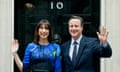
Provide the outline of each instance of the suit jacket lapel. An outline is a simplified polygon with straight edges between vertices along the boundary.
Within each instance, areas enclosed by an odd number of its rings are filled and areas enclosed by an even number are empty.
[[[69,60],[67,60],[71,65],[72,63],[72,62],[69,55],[69,51],[71,42],[70,40],[66,46],[67,48],[66,47],[67,58],[65,58]]]
[[[76,60],[76,66],[79,65],[80,58],[82,54],[85,47],[85,40],[84,36],[83,36],[80,43],[78,52]]]

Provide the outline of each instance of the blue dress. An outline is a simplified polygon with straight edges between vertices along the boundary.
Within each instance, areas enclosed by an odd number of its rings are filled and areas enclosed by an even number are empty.
[[[34,42],[30,43],[29,43],[25,51],[25,54],[23,60],[23,72],[31,72],[31,68],[32,69],[37,68],[35,69],[39,71],[32,71],[33,72],[62,72],[61,67],[60,55],[61,51],[60,50],[60,46],[58,44],[54,43],[50,43],[47,45],[41,45],[37,43]],[[51,69],[49,70],[47,71],[47,69]]]

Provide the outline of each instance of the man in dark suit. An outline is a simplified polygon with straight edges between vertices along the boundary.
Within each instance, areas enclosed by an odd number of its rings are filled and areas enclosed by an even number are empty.
[[[107,41],[108,31],[107,33],[106,28],[102,27],[98,33],[97,31],[98,38],[84,37],[86,36],[82,35],[83,27],[83,21],[82,17],[78,16],[73,16],[69,19],[68,24],[69,28],[69,32],[71,36],[71,40],[69,41],[68,41],[61,46],[62,58],[63,72],[99,72],[99,71],[96,66],[97,62],[99,65],[99,61],[100,57],[110,57],[112,54],[112,50],[108,42]]]

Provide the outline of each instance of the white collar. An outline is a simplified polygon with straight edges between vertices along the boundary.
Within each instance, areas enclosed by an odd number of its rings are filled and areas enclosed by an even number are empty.
[[[76,40],[75,40],[72,38],[71,44],[73,44],[74,40],[75,41],[79,44],[80,44],[80,41],[83,35],[79,35],[81,36]]]

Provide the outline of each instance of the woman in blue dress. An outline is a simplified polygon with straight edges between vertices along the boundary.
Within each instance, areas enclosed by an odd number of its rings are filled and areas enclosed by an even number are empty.
[[[60,50],[60,46],[57,44],[52,42],[53,33],[52,30],[51,26],[48,20],[44,19],[42,19],[38,24],[36,27],[34,37],[34,41],[28,44],[26,48],[25,53],[23,60],[23,62],[21,62],[19,57],[17,53],[19,45],[18,41],[16,40],[13,41],[13,45],[11,46],[13,46],[12,51],[13,49],[13,55],[16,63],[21,72],[62,72],[61,66],[60,55],[61,51]]]

